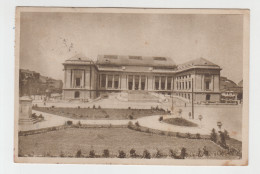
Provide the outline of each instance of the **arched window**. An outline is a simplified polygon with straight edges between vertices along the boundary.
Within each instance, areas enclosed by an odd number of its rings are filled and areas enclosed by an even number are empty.
[[[74,94],[74,98],[79,98],[80,96],[80,92],[78,91],[77,90]]]

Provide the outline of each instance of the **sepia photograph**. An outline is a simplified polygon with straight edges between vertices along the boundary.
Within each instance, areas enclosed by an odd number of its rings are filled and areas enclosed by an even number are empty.
[[[249,9],[169,9],[115,8],[78,8],[16,7],[15,28],[15,68],[14,161],[18,163],[55,163],[80,164],[168,165],[209,166],[248,165],[249,51]]]

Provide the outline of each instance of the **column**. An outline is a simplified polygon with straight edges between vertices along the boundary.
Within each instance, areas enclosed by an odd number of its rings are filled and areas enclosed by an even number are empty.
[[[107,89],[108,83],[108,75],[106,73],[106,84],[105,88]]]
[[[159,76],[159,90],[161,90],[161,76]]]
[[[165,90],[169,90],[167,88],[167,79],[168,77],[166,75],[165,84]]]
[[[133,81],[132,86],[132,90],[135,90],[135,76],[133,74]]]
[[[141,74],[139,77],[139,84],[138,89],[141,90]]]
[[[174,78],[172,76],[171,81],[171,90],[175,89],[174,88]]]
[[[148,78],[149,77],[145,76],[146,77],[145,84],[145,89],[149,90],[148,89]]]
[[[64,70],[64,87],[66,88],[67,77],[67,73],[65,68]]]
[[[202,76],[202,86],[201,87],[203,92],[205,90],[204,85],[205,87],[204,75],[200,75]]]
[[[119,75],[118,88],[119,89],[121,89],[121,75]]]
[[[72,71],[72,88],[74,88],[74,73],[75,73],[73,69]]]
[[[84,87],[84,70],[81,70],[82,74],[81,72],[82,75],[81,78],[81,82],[80,86],[83,87]]]
[[[112,77],[112,89],[114,89],[114,74]]]

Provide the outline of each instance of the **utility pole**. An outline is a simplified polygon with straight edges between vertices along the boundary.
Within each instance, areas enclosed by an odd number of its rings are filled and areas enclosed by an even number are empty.
[[[192,119],[194,119],[194,93],[193,95],[194,91],[193,78],[192,79]]]

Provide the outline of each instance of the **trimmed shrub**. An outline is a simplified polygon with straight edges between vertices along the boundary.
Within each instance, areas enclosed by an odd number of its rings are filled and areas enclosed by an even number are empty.
[[[79,126],[82,126],[81,122],[80,121],[76,124]]]
[[[176,159],[178,157],[176,155],[176,151],[172,150],[174,149],[169,149],[169,156]]]
[[[98,109],[101,109],[101,106],[99,104]]]
[[[138,121],[134,123],[136,124],[135,125],[138,127],[140,127],[140,125]]]
[[[89,153],[89,157],[91,158],[95,158],[96,154],[95,156],[95,151],[93,150],[92,149]]]
[[[160,116],[159,119],[159,121],[162,121],[163,120],[163,116]]]
[[[129,110],[131,110],[131,107],[128,107]]]
[[[165,135],[165,133],[166,132],[162,131],[161,130],[160,135]]]
[[[187,157],[186,148],[182,148],[181,150],[180,159],[185,159],[186,155]]]
[[[78,150],[76,153],[76,157],[79,158],[83,155],[82,154],[81,150]]]
[[[209,151],[207,149],[205,145],[203,148],[203,153],[206,157],[207,156],[209,155]]]
[[[126,157],[126,153],[122,150],[119,150],[118,153],[118,158],[125,158]]]
[[[63,152],[64,151],[61,151],[59,156],[61,157],[65,157],[65,156]]]
[[[196,139],[201,139],[201,137],[199,133],[196,134]]]
[[[130,157],[132,158],[136,158],[137,157],[136,150],[132,148],[130,151]]]
[[[155,155],[156,158],[162,158],[163,156],[162,152],[158,149],[157,150],[157,151]]]
[[[73,124],[73,122],[69,120],[67,122],[66,120],[66,125],[68,125],[69,126]]]
[[[96,107],[97,106],[93,105],[93,109],[96,109]]]
[[[148,159],[152,158],[151,157],[151,155],[149,151],[145,149],[143,152],[143,156],[141,157]]]
[[[79,109],[80,109],[80,106],[76,107]]]
[[[105,117],[105,118],[109,118],[110,117],[107,113]]]
[[[103,155],[102,156],[106,158],[108,158],[110,155],[110,153],[108,149],[104,149],[103,151]]]
[[[134,118],[132,117],[134,116],[130,115],[127,117],[131,120]]]
[[[130,120],[128,123],[128,128],[132,129],[133,128],[133,124]]]
[[[191,138],[191,134],[190,133],[186,133],[186,138],[190,139]]]

